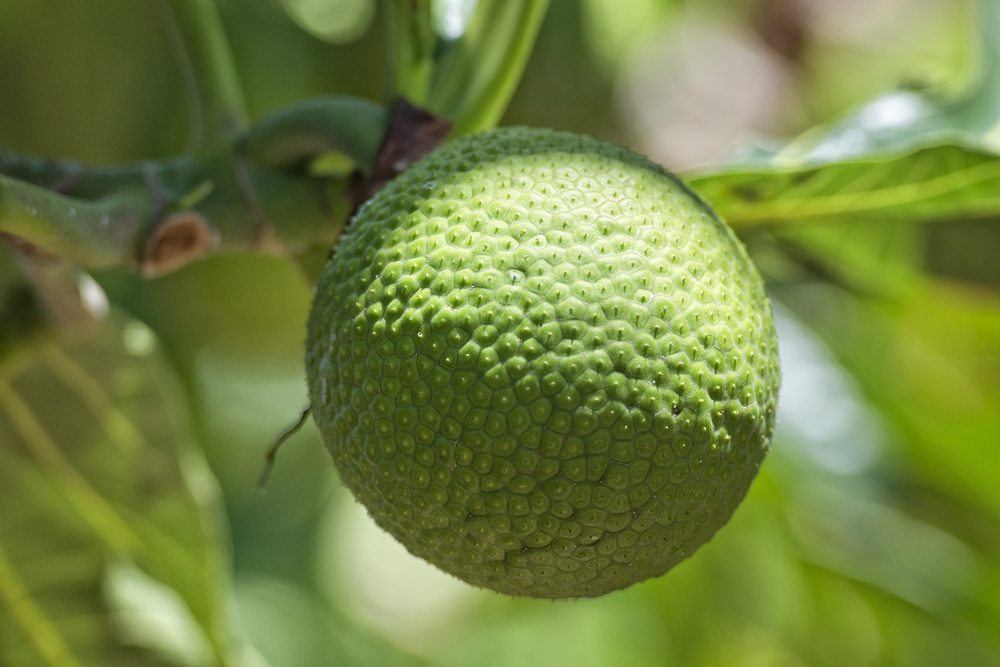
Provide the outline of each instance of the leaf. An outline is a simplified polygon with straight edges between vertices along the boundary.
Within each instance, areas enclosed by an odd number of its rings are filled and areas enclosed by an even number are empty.
[[[0,664],[145,664],[136,656],[151,656],[128,645],[104,595],[109,566],[124,559],[178,594],[204,636],[190,639],[205,642],[205,663],[228,664],[231,649],[220,549],[222,543],[212,485],[206,467],[193,453],[190,427],[176,378],[157,352],[156,337],[140,323],[116,319],[73,334],[63,333],[0,365],[0,448],[5,462],[0,468],[0,647]]]
[[[1000,132],[1000,3],[980,2],[984,64],[977,84],[960,100],[946,100],[909,90],[883,96],[833,125],[811,131],[779,149],[750,149],[714,172],[692,176],[691,182],[747,240],[772,280],[773,294],[815,331],[859,389],[858,400],[847,404],[813,363],[786,364],[786,381],[799,372],[807,381],[783,395],[783,423],[765,479],[773,476],[789,533],[774,540],[795,546],[811,599],[795,605],[803,631],[799,644],[818,647],[814,661],[841,655],[833,663],[992,664],[1000,648],[994,638],[998,614],[1000,497],[994,478],[1000,459],[995,443],[1000,429],[1000,310],[993,294],[929,279],[924,275],[925,222],[1000,217]],[[868,458],[858,474],[832,473],[788,455],[796,444],[801,450],[825,448],[825,456],[843,463],[861,450]],[[827,433],[829,441],[809,443],[807,437],[789,438],[787,425],[795,420],[792,403],[814,405],[809,431],[820,432],[839,421],[854,429]],[[783,273],[771,250],[826,283]],[[879,433],[878,446],[866,451],[866,421],[860,411],[870,413]]]
[[[916,470],[906,452],[894,451],[892,459],[885,455],[899,437],[863,398],[867,387],[853,381],[824,346],[782,307],[776,311],[785,369],[779,423],[772,451],[746,503],[689,567],[703,568],[703,560],[726,558],[716,571],[694,575],[697,588],[668,601],[669,606],[683,608],[683,599],[698,599],[702,618],[693,618],[690,632],[697,637],[700,625],[725,633],[719,608],[730,611],[735,604],[749,605],[742,613],[731,614],[737,628],[752,623],[766,628],[800,657],[794,664],[993,664],[1000,652],[994,628],[1000,615],[1000,561],[996,557],[998,514],[978,511],[966,502],[967,482],[945,485],[933,505],[916,489],[927,471]],[[813,289],[801,301],[828,313],[830,323],[855,320],[843,309],[835,309]],[[955,442],[937,443],[941,461],[956,455]],[[865,341],[874,357],[887,355],[880,342]],[[894,641],[895,629],[905,625],[913,633]],[[914,651],[914,643],[934,645],[931,652]],[[717,658],[711,664],[734,662],[737,656]],[[711,644],[709,636],[700,636],[695,644]],[[981,370],[980,382],[993,370],[988,367]],[[698,613],[684,608],[684,617]],[[678,586],[675,576],[669,593]]]
[[[776,295],[816,331],[844,367],[853,375],[867,398],[895,427],[898,439],[896,455],[927,484],[979,508],[987,516],[1000,521],[1000,492],[994,474],[1000,465],[1000,451],[996,446],[1000,423],[1000,302],[995,295],[933,281],[925,281],[907,297],[889,301],[861,299],[828,286],[816,285],[785,288]]]
[[[237,579],[235,590],[241,621],[255,640],[255,647],[271,665],[351,665],[357,667],[421,667],[428,663],[405,653],[382,638],[354,624],[324,603],[314,590],[260,574]]]
[[[1000,215],[1000,161],[996,152],[1000,147],[1000,4],[985,0],[980,3],[983,53],[980,78],[964,98],[951,102],[913,91],[899,91],[878,98],[832,126],[811,131],[777,150],[749,149],[712,173],[692,174],[688,180],[737,230],[765,225],[825,221],[858,221],[874,223],[889,220],[925,221],[949,218],[990,217]]]
[[[937,146],[886,159],[866,159],[802,169],[736,172],[716,177],[689,179],[702,196],[711,201],[723,217],[736,229],[790,222],[916,220],[926,221],[956,217],[986,217],[1000,214],[1000,162],[994,154],[978,149],[956,146]]]

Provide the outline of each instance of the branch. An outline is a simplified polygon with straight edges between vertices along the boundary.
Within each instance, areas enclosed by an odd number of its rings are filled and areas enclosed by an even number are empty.
[[[161,0],[169,19],[173,41],[184,71],[192,109],[192,144],[195,152],[208,152],[227,142],[244,130],[247,125],[247,113],[241,83],[220,16],[213,0]]]
[[[367,171],[373,163],[388,120],[385,108],[373,102],[351,96],[333,96],[306,100],[263,118],[245,132],[235,143],[246,158],[258,166],[279,169],[298,167],[327,152],[340,152],[347,156],[363,171]],[[153,173],[168,180],[190,170],[197,159],[186,156],[180,156],[158,161],[145,161],[109,166],[89,166],[77,162],[25,156],[0,148],[0,174],[26,181],[63,194],[88,199],[100,197],[128,187],[142,188]]]
[[[71,258],[79,264],[92,268],[106,268],[122,264],[132,248],[141,223],[142,211],[141,201],[133,195],[125,194],[97,202],[90,202],[71,198],[31,184],[0,175],[0,231],[16,236],[56,254]]]
[[[61,194],[88,199],[96,198],[125,187],[142,187],[144,180],[144,174],[150,170],[162,171],[182,169],[188,158],[180,157],[157,162],[141,162],[110,166],[91,166],[72,161],[48,159],[22,155],[0,148],[0,174],[32,183]]]
[[[334,151],[343,153],[359,165],[367,166],[372,164],[387,121],[384,108],[364,99],[346,97],[320,98],[299,103],[287,110],[278,112],[256,124],[247,134],[243,143],[244,154],[258,165],[276,168],[299,166],[323,153]]]
[[[100,168],[0,153],[0,237],[8,235],[89,269],[117,267],[137,269],[146,275],[162,275],[213,251],[252,250],[299,256],[317,245],[330,246],[350,214],[349,177],[320,177],[295,168],[331,150],[342,150],[363,170],[369,169],[381,142],[386,115],[382,107],[356,99],[326,98],[305,102],[273,115],[209,155],[183,157]]]

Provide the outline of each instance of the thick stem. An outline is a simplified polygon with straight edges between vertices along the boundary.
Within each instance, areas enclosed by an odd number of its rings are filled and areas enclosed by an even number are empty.
[[[203,153],[210,152],[231,140],[246,128],[248,118],[242,88],[233,56],[226,37],[224,28],[214,0],[162,0],[171,18],[177,51],[185,72],[192,105],[192,144],[194,152]]]
[[[548,0],[479,0],[475,13],[464,35],[439,63],[427,106],[431,111],[452,121],[457,135],[486,130],[499,122],[522,75],[548,7]]]
[[[346,155],[365,171],[371,166],[386,127],[387,117],[383,107],[364,99],[349,97],[335,97],[303,101],[286,110],[278,112],[258,122],[246,135],[243,141],[243,151],[246,157],[257,165],[274,168],[296,167],[326,152],[335,151]]]
[[[419,106],[426,105],[434,71],[434,53],[437,43],[437,38],[433,28],[430,0],[384,0],[383,6],[386,17],[389,42],[389,72],[390,86],[386,100],[402,97]]]
[[[180,172],[190,167],[193,158],[185,156],[156,161],[142,161],[110,166],[92,166],[72,161],[42,158],[22,155],[0,148],[0,175],[27,182],[61,194],[87,200],[97,199],[127,188],[142,188],[150,173],[164,174]]]
[[[327,152],[343,152],[364,172],[370,169],[385,131],[388,118],[385,108],[368,100],[347,96],[331,96],[302,101],[263,118],[246,131],[228,150],[238,150],[251,164],[270,169],[282,169],[299,166]],[[195,169],[197,158],[181,156],[155,161],[143,161],[110,166],[92,166],[72,161],[25,156],[0,147],[0,174],[81,199],[95,199],[125,188],[142,187],[152,173],[167,181]]]
[[[134,249],[139,232],[144,223],[141,197],[126,193],[97,202],[84,201],[64,196],[37,186],[0,175],[0,231],[12,235],[83,266],[94,268],[103,268],[130,264],[136,255]]]
[[[332,97],[307,101],[267,118],[209,156],[188,156],[109,167],[90,167],[76,163],[42,159],[0,151],[0,240],[13,241],[23,249],[45,251],[92,270],[111,267],[138,268],[146,275],[159,275],[216,250],[264,250],[298,256],[317,246],[328,246],[337,236],[351,208],[347,175],[314,175],[298,167],[329,151],[341,151],[365,172],[370,169],[384,132],[387,113],[376,104],[352,98]]]

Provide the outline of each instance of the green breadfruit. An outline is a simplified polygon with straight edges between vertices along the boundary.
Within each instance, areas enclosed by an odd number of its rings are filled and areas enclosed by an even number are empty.
[[[363,206],[321,276],[309,324],[307,366],[313,414],[343,480],[376,521],[415,554],[467,582],[509,594],[553,598],[596,596],[663,573],[703,545],[731,516],[758,470],[773,430],[779,379],[776,334],[761,279],[738,240],[712,210],[663,169],[624,148],[567,133],[513,127],[453,141],[412,167]]]

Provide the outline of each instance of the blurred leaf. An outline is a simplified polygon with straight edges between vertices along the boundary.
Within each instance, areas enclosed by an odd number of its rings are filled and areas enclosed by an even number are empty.
[[[677,0],[632,0],[626,4],[615,0],[584,0],[580,5],[586,19],[585,25],[588,35],[588,42],[599,58],[603,67],[612,72],[625,61],[637,44],[649,39],[651,33],[655,33],[677,9]]]
[[[832,162],[820,167],[773,167],[726,172],[711,176],[696,176],[688,180],[735,229],[743,229],[761,225],[839,220],[878,222],[886,220],[934,220],[952,217],[983,217],[1000,215],[1000,161],[995,154],[979,148],[956,145],[941,145],[921,149],[905,154],[853,159],[841,162]]]
[[[674,664],[665,658],[671,654],[666,650],[668,643],[657,619],[639,605],[630,604],[622,595],[599,602],[587,600],[557,606],[540,604],[536,601],[510,601],[482,614],[473,631],[455,637],[439,660],[443,665],[490,665],[496,667],[519,667],[523,665],[572,665],[580,667],[598,667],[606,665],[641,665]]]
[[[102,592],[109,564],[126,558],[180,596],[203,635],[188,638],[189,649],[204,645],[202,664],[228,663],[231,646],[220,558],[221,535],[217,523],[214,487],[206,468],[193,451],[190,427],[176,379],[157,352],[155,335],[137,322],[116,320],[77,332],[66,333],[0,365],[0,446],[5,460],[0,470],[0,635],[0,663],[16,664],[143,664],[124,640]]]
[[[374,16],[375,0],[281,0],[282,6],[295,23],[315,37],[331,43],[348,43],[360,37],[368,28]]]
[[[888,302],[860,299],[831,287],[817,285],[789,288],[780,292],[781,299],[814,329],[856,379],[868,398],[900,430],[899,454],[933,486],[978,506],[1000,519],[1000,490],[996,483],[996,472],[1000,467],[1000,450],[997,446],[997,435],[1000,431],[1000,303],[996,295],[925,280],[909,297]]]
[[[928,220],[993,216],[1000,215],[1000,162],[996,151],[1000,146],[1000,3],[984,0],[979,3],[983,62],[978,81],[963,99],[956,101],[941,100],[922,92],[898,91],[876,99],[832,126],[812,130],[778,150],[759,148],[746,151],[712,173],[694,174],[689,180],[732,226],[739,228],[786,223],[840,220],[879,222],[887,220]]]
[[[790,447],[809,448],[809,434],[780,435],[764,478],[772,477],[782,496],[775,508],[785,519],[787,533],[771,538],[796,550],[794,567],[807,584],[794,606],[801,620],[782,633],[786,650],[802,655],[796,647],[813,646],[819,651],[804,659],[808,664],[994,664],[1000,652],[995,636],[1000,590],[1000,501],[995,480],[1000,463],[1000,304],[995,295],[926,277],[926,228],[918,222],[1000,217],[1000,132],[1000,3],[980,2],[984,61],[979,81],[964,99],[952,102],[909,90],[881,97],[836,124],[811,131],[779,150],[750,150],[716,172],[692,177],[691,182],[747,239],[774,286],[775,295],[818,335],[859,388],[859,399],[849,407],[834,399],[825,377],[801,359],[785,375],[801,372],[807,379],[795,401],[784,398],[780,412],[788,424],[794,402],[815,405],[813,431],[840,418],[860,422],[857,410],[880,413],[886,456],[853,475],[833,476],[815,463],[789,456]],[[825,444],[849,451],[855,445],[841,437]],[[787,272],[790,263],[802,273]]]
[[[788,505],[786,510],[805,560],[854,580],[877,588],[943,621],[967,625],[970,629],[978,625],[983,639],[990,637],[993,622],[1000,614],[1000,570],[987,554],[980,553],[943,529],[905,513],[855,484],[814,479],[809,487],[799,486],[795,493],[798,502]]]
[[[774,285],[791,284],[823,280],[858,296],[873,298],[901,298],[918,290],[923,283],[924,256],[928,248],[924,227],[911,222],[887,222],[880,224],[849,222],[834,222],[790,227],[761,234],[748,234],[746,238],[751,254],[765,278]]]
[[[256,575],[238,579],[235,591],[241,623],[249,634],[255,637],[255,647],[273,666],[293,665],[297,667],[324,667],[328,665],[350,665],[354,667],[415,667],[425,662],[396,649],[381,639],[350,625],[330,609],[313,592],[278,579]]]
[[[44,317],[36,296],[25,281],[17,262],[15,252],[7,248],[0,238],[0,314],[10,314],[0,317],[0,361],[16,347],[33,334],[38,332],[44,324]]]

